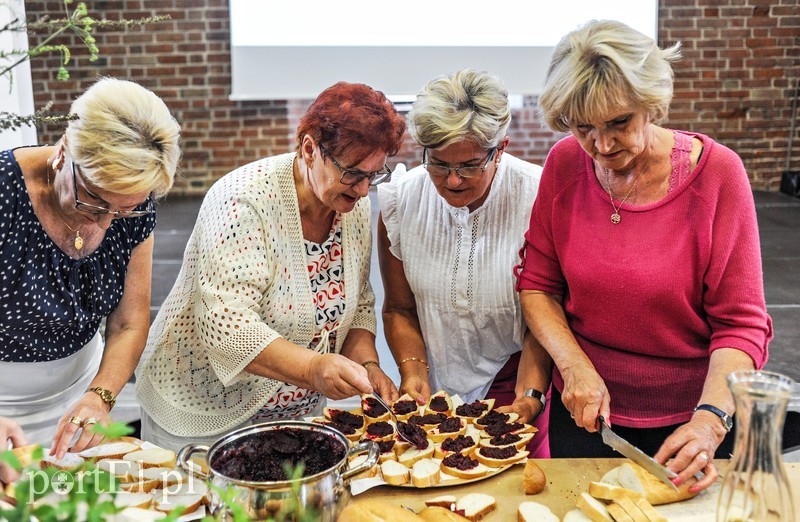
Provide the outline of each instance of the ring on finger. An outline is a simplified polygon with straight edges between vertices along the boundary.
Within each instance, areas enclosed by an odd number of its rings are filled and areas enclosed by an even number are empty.
[[[86,419],[81,423],[81,427],[84,427],[98,423],[98,419],[94,418],[95,417],[91,417]]]
[[[78,416],[72,416],[69,420],[68,422],[75,425],[79,427],[82,427],[83,423],[83,418]]]

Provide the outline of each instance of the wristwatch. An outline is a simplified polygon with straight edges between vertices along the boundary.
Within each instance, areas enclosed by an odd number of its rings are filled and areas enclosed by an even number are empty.
[[[700,404],[694,409],[693,413],[697,412],[698,410],[702,410],[710,412],[718,416],[720,419],[726,431],[730,432],[733,427],[733,421],[732,417],[722,410],[712,405],[706,404]]]
[[[92,387],[88,389],[87,388],[87,392],[91,391],[97,393],[101,398],[104,403],[108,404],[112,409],[116,402],[116,398],[114,394],[110,391],[101,387]]]
[[[535,389],[531,388],[524,391],[524,396],[533,398],[538,400],[542,403],[542,408],[539,413],[534,418],[531,422],[537,418],[544,411],[546,407],[547,401],[545,394]]]

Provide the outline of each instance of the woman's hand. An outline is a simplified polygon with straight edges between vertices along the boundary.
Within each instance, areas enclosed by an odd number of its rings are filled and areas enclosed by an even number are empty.
[[[427,373],[423,374],[409,372],[401,375],[401,381],[400,394],[408,394],[411,398],[415,399],[418,404],[422,405],[427,404],[431,397],[431,393],[429,381],[427,377]]]
[[[705,476],[690,488],[690,492],[699,492],[711,486],[718,477],[718,472],[713,460],[717,447],[721,444],[727,433],[719,418],[711,412],[698,411],[687,424],[682,425],[673,434],[668,437],[654,457],[659,463],[666,464],[671,457],[676,456],[667,467],[679,475],[673,481],[677,486],[700,471]]]
[[[100,396],[93,392],[87,392],[72,406],[58,422],[57,429],[51,446],[50,455],[56,455],[60,460],[68,450],[79,452],[87,448],[95,446],[103,440],[103,436],[93,432],[93,425],[98,424],[108,424],[109,418],[110,406],[104,402]],[[69,447],[75,434],[81,432],[79,437],[73,446]]]
[[[399,398],[399,394],[397,388],[394,383],[378,365],[371,364],[367,366],[368,377],[373,388],[387,403],[391,403],[395,401]]]
[[[564,382],[564,388],[562,394],[562,401],[574,420],[576,425],[585,429],[590,432],[598,431],[597,420],[598,416],[602,415],[607,420],[610,415],[610,396],[603,380],[591,364],[577,363],[561,371]]]
[[[0,453],[6,450],[8,442],[11,442],[12,447],[20,447],[28,444],[27,439],[20,425],[12,419],[0,417]],[[14,481],[19,477],[19,473],[6,463],[0,461],[0,494],[4,490],[4,485]]]
[[[339,400],[366,393],[372,393],[373,388],[365,368],[344,356],[337,354],[316,354],[309,362],[306,371],[306,381],[310,383],[312,388],[330,399]]]
[[[538,399],[530,397],[517,397],[511,405],[497,407],[496,410],[501,413],[515,413],[520,416],[516,422],[530,424],[539,416],[543,409],[542,403]]]

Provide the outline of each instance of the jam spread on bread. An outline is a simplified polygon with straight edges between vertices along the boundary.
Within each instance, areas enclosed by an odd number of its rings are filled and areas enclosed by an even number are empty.
[[[503,446],[517,443],[522,439],[519,435],[511,433],[505,433],[498,435],[491,438],[489,443],[494,446]]]
[[[455,437],[450,437],[444,440],[441,446],[442,450],[449,452],[459,452],[471,447],[475,446],[475,441],[470,437],[462,435]]]
[[[394,432],[392,425],[384,421],[376,422],[368,425],[366,430],[367,436],[378,437],[386,437]]]
[[[409,418],[408,421],[410,424],[419,425],[437,425],[445,421],[448,417],[443,413],[436,413],[434,414],[418,415],[414,415]]]
[[[517,454],[517,448],[513,446],[507,446],[505,447],[484,447],[479,450],[480,454],[485,457],[500,460],[505,460],[510,458]]]
[[[449,410],[449,408],[446,399],[442,396],[436,396],[431,398],[429,408],[434,411],[439,412],[445,412]]]
[[[478,400],[471,403],[467,403],[460,405],[456,408],[456,414],[463,417],[468,417],[473,418],[478,417],[484,414],[488,408],[487,404]]]
[[[493,410],[488,413],[476,421],[476,424],[484,426],[485,425],[495,424],[500,423],[506,423],[511,417],[507,414],[501,413],[495,410]]]
[[[524,425],[520,423],[507,423],[498,423],[489,425],[484,427],[485,432],[492,437],[498,436],[515,431],[519,430],[524,428]]]
[[[441,433],[452,433],[457,432],[462,429],[462,424],[461,420],[455,417],[450,417],[441,422],[438,426],[438,431]]]
[[[444,458],[442,462],[444,466],[464,471],[477,467],[479,463],[478,461],[460,453],[453,453]]]
[[[398,401],[393,405],[393,409],[396,415],[406,415],[418,410],[417,402],[410,400],[406,400],[404,401]]]
[[[387,412],[387,409],[374,398],[372,397],[368,397],[364,399],[364,415],[372,418],[376,418],[382,415]]]
[[[425,431],[422,428],[415,424],[403,422],[399,422],[397,427],[398,431],[403,437],[406,440],[421,450],[427,449],[429,444]]]

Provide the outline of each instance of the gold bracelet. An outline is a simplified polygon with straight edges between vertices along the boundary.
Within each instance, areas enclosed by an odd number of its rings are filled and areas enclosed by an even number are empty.
[[[428,372],[430,371],[430,368],[426,360],[421,358],[415,357],[409,357],[400,361],[398,365],[398,370],[404,363],[413,361],[421,363],[425,365]]]
[[[374,360],[368,360],[366,361],[361,363],[361,364],[364,368],[368,368],[368,366],[375,366],[379,368],[380,368],[379,362]]]
[[[110,409],[113,408],[116,402],[116,396],[110,391],[101,387],[92,387],[86,390],[88,392],[90,391],[98,394],[103,402],[109,405]]]

